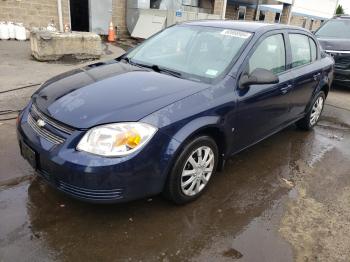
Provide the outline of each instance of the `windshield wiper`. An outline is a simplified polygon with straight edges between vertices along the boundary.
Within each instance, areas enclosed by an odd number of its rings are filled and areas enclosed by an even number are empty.
[[[181,78],[182,76],[183,75],[179,72],[172,70],[166,68],[160,67],[157,65],[152,65],[151,67],[154,71],[162,73],[163,72],[171,75],[177,77]]]
[[[171,75],[175,77],[182,78],[182,74],[179,72],[169,69],[161,67],[160,67],[157,65],[150,65],[139,63],[134,63],[133,61],[133,64],[139,66],[149,68],[156,72],[163,73],[165,73]]]
[[[132,63],[130,58],[126,56],[125,56],[121,58],[120,61],[124,61],[130,64],[134,64]]]

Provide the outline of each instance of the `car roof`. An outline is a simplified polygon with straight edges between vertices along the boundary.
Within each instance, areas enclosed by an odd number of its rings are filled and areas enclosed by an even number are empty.
[[[187,21],[181,24],[186,25],[205,26],[212,27],[230,29],[250,32],[267,31],[279,29],[290,29],[304,31],[308,32],[309,31],[305,29],[300,27],[281,24],[273,24],[265,23],[250,21],[245,21],[225,20],[199,20],[195,21]]]
[[[333,17],[333,19],[350,19],[350,15],[341,15]]]

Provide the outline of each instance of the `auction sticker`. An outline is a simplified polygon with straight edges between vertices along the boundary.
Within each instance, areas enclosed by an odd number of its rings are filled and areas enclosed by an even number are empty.
[[[245,39],[250,37],[251,35],[251,33],[235,30],[226,29],[222,31],[221,32],[220,34],[227,36],[242,38],[244,38]]]
[[[212,69],[208,69],[206,72],[206,74],[212,76],[216,76],[218,72],[217,70]]]

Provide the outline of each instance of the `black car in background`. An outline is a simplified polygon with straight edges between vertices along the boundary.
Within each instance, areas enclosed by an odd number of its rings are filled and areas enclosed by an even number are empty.
[[[315,33],[316,36],[325,52],[329,54],[334,58],[335,62],[335,66],[334,83],[337,84],[348,87],[350,87],[350,16],[339,16],[325,22]]]

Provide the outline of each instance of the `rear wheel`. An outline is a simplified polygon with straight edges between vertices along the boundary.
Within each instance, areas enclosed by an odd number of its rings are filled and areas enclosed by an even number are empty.
[[[165,185],[164,194],[168,199],[178,204],[183,204],[192,201],[200,196],[206,188],[213,174],[215,173],[218,161],[218,149],[214,140],[207,136],[200,136],[188,143],[178,157]]]
[[[312,107],[311,108],[307,115],[296,123],[298,127],[304,130],[309,130],[313,128],[317,123],[322,113],[324,107],[325,99],[325,94],[322,90],[315,98],[313,101]]]

